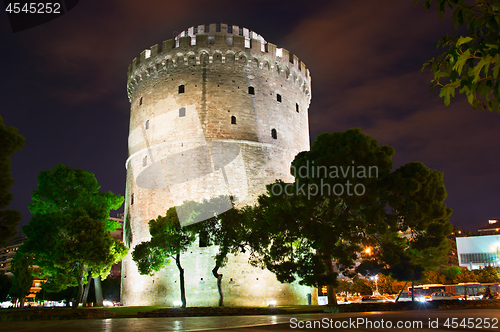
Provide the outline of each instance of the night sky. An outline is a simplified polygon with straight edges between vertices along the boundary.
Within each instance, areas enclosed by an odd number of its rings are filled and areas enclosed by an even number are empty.
[[[456,226],[473,231],[486,224],[488,219],[499,218],[500,186],[500,140],[496,137],[500,131],[500,114],[472,109],[463,96],[453,99],[450,106],[446,107],[436,91],[430,93],[431,72],[420,70],[425,61],[442,52],[434,47],[440,36],[455,31],[449,15],[442,22],[434,8],[428,12],[421,4],[413,6],[413,0],[287,1],[170,1],[150,0],[142,1],[114,0],[102,1],[80,0],[79,4],[66,14],[45,24],[13,34],[6,13],[0,13],[1,104],[0,111],[6,125],[17,127],[26,140],[25,147],[12,157],[12,175],[15,181],[11,191],[15,197],[9,208],[20,210],[23,216],[22,225],[27,224],[31,217],[27,207],[31,201],[31,192],[36,189],[38,172],[50,170],[59,163],[94,173],[103,190],[125,195],[125,189],[128,129],[130,110],[126,89],[127,69],[133,58],[146,48],[172,38],[174,34],[194,25],[222,22],[246,27],[262,35],[266,40],[295,54],[305,63],[312,76],[312,99],[309,111],[311,142],[318,133],[340,131],[356,127],[378,140],[395,148],[394,168],[409,162],[419,161],[443,173],[448,195],[446,203],[454,211],[450,221]]]

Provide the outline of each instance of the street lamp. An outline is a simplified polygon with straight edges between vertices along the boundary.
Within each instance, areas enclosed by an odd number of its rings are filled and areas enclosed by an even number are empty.
[[[375,297],[376,296],[380,295],[378,291],[378,275],[376,275],[369,278],[372,280],[373,282],[373,280],[375,281],[376,289],[374,293]]]

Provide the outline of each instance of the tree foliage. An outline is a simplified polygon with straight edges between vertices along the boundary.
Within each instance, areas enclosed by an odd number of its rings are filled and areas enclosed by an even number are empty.
[[[471,1],[461,0],[423,0],[424,5],[428,10],[434,1],[441,20],[448,7],[452,12],[452,17],[455,27],[464,33],[451,34],[443,37],[438,41],[438,47],[444,48],[445,52],[429,60],[424,64],[423,68],[429,66],[434,75],[430,89],[437,87],[441,90],[439,96],[444,98],[445,105],[449,105],[451,97],[455,97],[456,90],[466,95],[469,103],[475,108],[482,108],[500,112],[500,1],[496,0],[475,0]]]
[[[38,189],[32,195],[33,202],[29,206],[30,210],[34,215],[28,225],[23,227],[23,232],[28,238],[19,249],[20,253],[34,256],[36,266],[40,267],[40,275],[47,278],[44,288],[51,292],[57,292],[69,287],[78,285],[80,291],[75,304],[75,309],[81,299],[86,278],[88,273],[105,278],[109,273],[112,265],[120,261],[126,254],[128,250],[121,242],[114,240],[109,232],[116,229],[119,225],[114,221],[108,220],[110,211],[119,208],[123,202],[123,197],[110,192],[104,193],[99,192],[100,187],[93,174],[82,170],[74,170],[64,165],[57,165],[51,172],[40,172]]]
[[[4,274],[0,274],[0,302],[3,302],[8,300],[9,296],[9,292],[12,285],[11,278]]]
[[[451,212],[443,203],[446,196],[441,173],[429,169],[420,163],[410,163],[391,173],[394,149],[387,146],[379,146],[376,140],[361,133],[360,129],[352,129],[345,132],[318,135],[310,151],[299,153],[292,164],[292,172],[295,176],[295,181],[292,185],[280,181],[268,186],[268,193],[259,197],[258,204],[247,212],[252,222],[246,222],[248,236],[252,250],[252,264],[266,268],[275,273],[279,282],[292,282],[296,280],[301,284],[317,287],[327,284],[329,304],[336,304],[335,289],[339,272],[347,276],[353,275],[355,264],[360,258],[365,261],[359,269],[375,274],[381,272],[388,274],[399,280],[418,280],[424,269],[439,263],[447,244],[446,236],[452,231],[448,219]],[[370,255],[359,255],[367,246],[373,249]]]
[[[245,226],[245,208],[241,211],[234,208],[226,211],[227,201],[233,198],[225,196],[220,196],[199,202],[185,201],[181,206],[169,208],[165,217],[159,217],[149,222],[151,241],[143,242],[135,247],[132,256],[138,267],[140,273],[153,275],[168,263],[169,259],[173,259],[180,266],[180,254],[186,251],[196,238],[196,234],[208,245],[214,245],[218,248],[215,257],[214,267],[211,272],[217,281],[219,296],[219,306],[223,306],[222,275],[217,271],[226,265],[229,254],[236,254],[245,250],[247,240]],[[181,210],[181,214],[190,220],[199,220],[198,215],[213,216],[203,221],[196,223],[186,222],[190,226],[181,227],[176,213]],[[180,267],[178,271],[183,274]],[[219,211],[225,211],[222,215]],[[181,297],[183,292],[181,288]]]
[[[10,239],[16,236],[17,232],[16,228],[21,219],[21,215],[19,211],[7,209],[13,198],[12,194],[9,191],[14,181],[11,176],[10,170],[11,166],[10,157],[24,146],[24,138],[18,132],[17,128],[6,126],[3,121],[3,119],[0,115],[0,247],[5,247]]]

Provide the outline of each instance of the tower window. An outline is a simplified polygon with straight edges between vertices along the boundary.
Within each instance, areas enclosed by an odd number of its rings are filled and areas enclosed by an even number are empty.
[[[179,95],[180,93],[184,93],[185,91],[185,86],[183,85],[179,85],[178,90]]]
[[[199,234],[199,247],[206,247],[210,245],[208,235],[209,234],[205,231],[201,231]]]
[[[277,133],[276,129],[273,128],[271,131],[271,135],[273,139],[277,139]]]
[[[282,102],[282,96],[279,94],[277,94],[277,100],[278,102]]]
[[[235,116],[231,116],[231,124],[236,124],[236,117]]]
[[[216,32],[221,32],[221,23],[217,23],[216,26]]]
[[[149,120],[150,119],[146,120],[145,125],[145,129],[148,130],[149,128]]]
[[[255,95],[255,92],[254,87],[250,86],[249,85],[248,92],[250,94]]]
[[[299,105],[300,104],[296,103],[296,112],[299,113]]]
[[[198,34],[198,26],[197,26],[195,27],[194,28],[194,34]]]
[[[239,27],[239,35],[242,36],[243,36],[243,28],[241,27]]]
[[[205,27],[205,33],[209,32],[209,24],[206,24]]]
[[[142,105],[143,101],[143,97],[140,97],[139,104],[140,105]]]
[[[183,107],[179,109],[179,117],[185,117],[186,113],[186,111],[185,107]]]
[[[227,30],[228,33],[232,33],[233,32],[232,29],[232,25],[228,25]]]

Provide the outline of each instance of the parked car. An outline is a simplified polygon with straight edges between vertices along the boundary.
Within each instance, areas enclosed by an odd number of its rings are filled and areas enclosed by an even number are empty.
[[[374,296],[366,296],[361,299],[361,302],[379,302],[383,301],[383,300]]]
[[[446,292],[436,292],[431,294],[431,301],[436,300],[460,300],[462,299],[458,296],[456,296]]]

